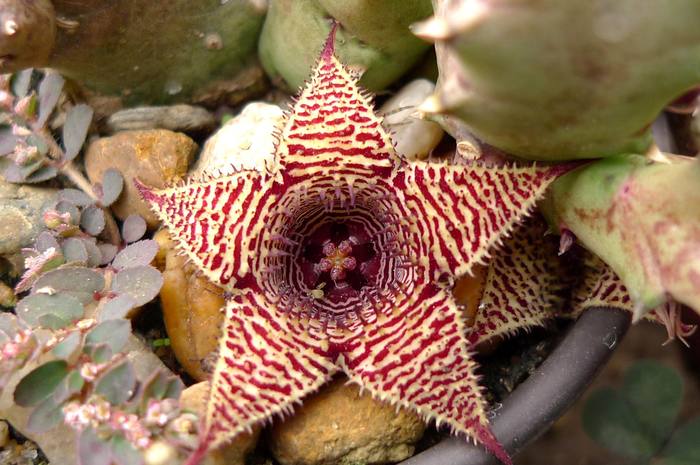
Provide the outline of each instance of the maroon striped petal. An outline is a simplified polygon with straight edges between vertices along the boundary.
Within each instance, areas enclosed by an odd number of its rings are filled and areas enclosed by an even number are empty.
[[[426,420],[434,420],[437,426],[446,425],[453,434],[459,434],[476,440],[481,443],[504,463],[511,464],[509,456],[490,431],[486,414],[486,407],[475,372],[476,364],[469,353],[466,332],[459,310],[450,293],[433,285],[425,285],[415,297],[421,304],[380,315],[375,325],[365,331],[361,343],[357,344],[346,353],[344,360],[345,370],[350,379],[379,399],[414,410]]]
[[[401,161],[394,149],[390,138],[381,125],[381,120],[374,114],[370,98],[359,90],[356,81],[333,54],[334,44],[334,30],[328,38],[310,82],[302,92],[284,128],[277,154],[283,175],[287,183],[304,182],[320,172],[327,172],[330,167],[340,176],[347,174],[350,185],[358,176],[369,177],[389,177]]]
[[[547,225],[539,218],[535,218],[514,231],[513,235],[504,240],[504,244],[490,260],[482,294],[474,323],[469,332],[468,338],[471,344],[476,345],[496,337],[508,336],[520,330],[543,325],[557,315],[565,296],[567,288],[561,277],[570,270],[565,270],[557,254],[557,244],[552,236],[546,237]]]
[[[280,312],[258,295],[248,292],[237,294],[229,299],[226,305],[226,317],[205,418],[200,447],[202,451],[217,447],[229,441],[239,433],[249,430],[253,425],[268,421],[275,415],[287,415],[293,413],[293,405],[299,402],[303,396],[316,390],[329,379],[338,369],[319,348],[319,340],[309,337],[300,337],[299,321]]]
[[[552,181],[569,168],[560,166],[503,167],[499,168],[487,167],[476,164],[464,166],[453,166],[424,163],[417,163],[406,170],[405,177],[399,172],[395,183],[407,190],[406,200],[422,232],[422,239],[427,246],[431,270],[436,280],[444,272],[457,277],[469,272],[476,263],[485,263],[490,251],[526,217]]]
[[[590,253],[586,259],[585,271],[581,281],[574,291],[573,296],[572,316],[578,316],[587,309],[593,307],[610,307],[634,313],[634,303],[627,289],[617,275],[601,260]],[[667,342],[677,339],[686,344],[685,338],[693,334],[697,329],[695,325],[683,323],[680,307],[676,302],[670,300],[644,315],[644,319],[661,324],[666,328],[668,336]]]
[[[251,252],[255,247],[256,234],[251,234],[250,225],[259,225],[263,214],[275,200],[274,192],[263,175],[255,171],[240,171],[224,178],[201,182],[191,181],[183,185],[160,190],[150,189],[137,181],[137,186],[141,194],[168,230],[179,248],[212,283],[230,288],[239,280],[248,275]]]

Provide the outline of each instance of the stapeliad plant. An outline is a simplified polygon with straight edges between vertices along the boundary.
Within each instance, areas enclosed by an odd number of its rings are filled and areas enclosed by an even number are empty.
[[[506,241],[501,263],[494,259],[486,272],[478,270],[492,248],[520,223],[555,178],[573,166],[487,166],[473,162],[462,166],[410,162],[397,153],[367,99],[334,54],[334,25],[311,79],[288,116],[272,161],[264,172],[244,170],[223,177],[215,173],[170,189],[154,190],[139,184],[140,192],[166,226],[177,245],[207,278],[228,291],[224,326],[207,409],[197,449],[186,463],[198,464],[207,452],[275,415],[291,413],[294,404],[341,371],[375,398],[416,411],[421,416],[484,445],[504,463],[510,463],[509,456],[490,431],[483,400],[470,351],[479,341],[537,324],[552,316],[550,298],[536,299],[541,283],[530,278],[542,274],[540,242],[545,230],[530,226]],[[467,326],[462,310],[450,293],[457,277],[469,272],[481,274],[485,283],[478,315]]]
[[[62,79],[50,73],[43,78],[36,96],[30,92],[32,73],[4,83],[8,125],[2,137],[5,176],[20,183],[46,180],[63,173],[79,188],[62,190],[58,201],[43,217],[48,229],[26,253],[26,271],[15,289],[21,296],[14,314],[2,313],[2,382],[26,366],[28,371],[13,393],[16,404],[34,408],[29,424],[36,433],[64,421],[79,432],[78,454],[83,464],[137,464],[159,444],[169,450],[173,461],[190,453],[188,464],[198,463],[212,450],[254,426],[291,413],[295,405],[340,371],[375,398],[413,410],[425,420],[485,446],[505,464],[512,461],[489,428],[488,411],[471,354],[485,341],[544,323],[556,315],[575,316],[593,304],[633,310],[633,300],[614,272],[594,260],[577,283],[559,260],[539,217],[524,221],[552,183],[576,165],[501,164],[467,160],[461,165],[409,161],[396,152],[366,93],[359,90],[355,78],[335,57],[332,31],[309,82],[287,118],[271,161],[263,171],[245,170],[210,175],[159,191],[139,183],[140,192],[163,222],[180,249],[205,277],[226,290],[225,318],[208,405],[202,422],[177,406],[181,381],[162,372],[140,381],[124,352],[131,332],[128,314],[156,296],[163,280],[150,263],[158,249],[153,241],[141,240],[146,226],[138,216],[126,219],[120,232],[106,208],[119,196],[124,183],[120,173],[108,170],[100,186],[91,186],[71,164],[86,138],[92,113],[80,104],[67,111],[60,145],[46,125],[59,98]],[[685,337],[695,329],[683,324],[674,306],[656,308],[647,317],[665,323],[671,337]],[[467,303],[452,296],[454,287],[474,287]],[[574,304],[568,313],[561,311],[564,302]],[[561,252],[571,246],[564,237]]]

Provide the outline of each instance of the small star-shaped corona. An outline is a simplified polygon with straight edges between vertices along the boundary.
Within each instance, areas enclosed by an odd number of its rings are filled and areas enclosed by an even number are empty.
[[[341,372],[375,397],[417,411],[422,417],[479,442],[507,464],[510,458],[490,430],[461,311],[451,294],[454,280],[485,260],[490,249],[499,244],[524,217],[554,178],[565,170],[559,167],[513,167],[457,166],[411,162],[396,153],[367,96],[359,91],[355,80],[334,56],[334,30],[329,36],[309,84],[305,87],[284,125],[272,164],[263,172],[242,170],[223,177],[212,176],[160,191],[138,186],[179,247],[208,279],[227,290],[226,314],[199,448],[189,460],[197,463],[209,449],[222,445],[255,424],[292,411],[293,405]],[[484,338],[490,327],[486,321],[475,340]]]

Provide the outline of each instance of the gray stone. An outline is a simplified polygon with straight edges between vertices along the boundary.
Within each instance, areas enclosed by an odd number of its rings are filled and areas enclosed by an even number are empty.
[[[44,228],[42,215],[45,209],[50,206],[56,200],[57,189],[14,184],[0,180],[0,255],[12,255],[18,253],[22,247],[30,246],[37,236]]]
[[[216,120],[212,113],[201,107],[182,104],[178,105],[138,107],[118,111],[110,116],[105,123],[105,129],[110,133],[127,130],[166,129],[177,132],[196,133],[211,130],[216,126]]]

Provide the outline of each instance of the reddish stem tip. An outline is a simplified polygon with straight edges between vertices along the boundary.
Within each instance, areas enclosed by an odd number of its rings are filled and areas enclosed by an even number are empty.
[[[323,50],[321,54],[321,59],[325,60],[329,60],[334,54],[335,42],[335,37],[338,26],[339,23],[333,18],[331,29],[325,43]]]

